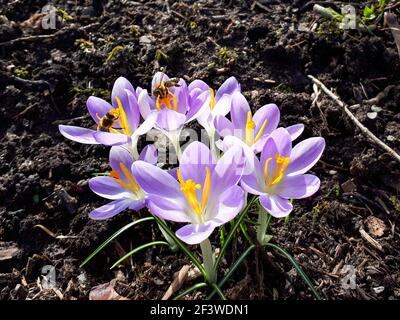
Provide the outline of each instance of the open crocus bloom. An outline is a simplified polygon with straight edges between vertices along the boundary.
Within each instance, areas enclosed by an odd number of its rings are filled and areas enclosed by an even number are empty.
[[[93,192],[100,196],[113,201],[92,211],[89,216],[93,219],[100,220],[111,218],[125,209],[139,210],[145,206],[145,193],[132,175],[131,168],[134,161],[129,151],[123,146],[113,146],[110,151],[110,165],[112,170],[109,176],[99,176],[89,180],[89,186]],[[141,152],[139,159],[154,164],[157,162],[157,151],[153,145],[148,145]]]
[[[155,113],[157,114],[156,126],[161,129],[167,131],[174,131],[182,128],[183,125],[197,118],[202,111],[203,106],[211,94],[207,91],[201,93],[201,94],[194,96],[190,96],[188,87],[186,83],[183,79],[180,79],[176,86],[172,86],[166,87],[166,83],[170,78],[162,72],[157,72],[152,79],[152,89],[150,97],[146,89],[139,90],[138,101],[140,112],[143,118],[146,119],[150,116]],[[166,92],[165,96],[156,96],[155,91],[160,87],[165,88]]]
[[[305,174],[320,158],[325,147],[325,140],[320,137],[315,137],[307,139],[299,143],[292,149],[292,140],[288,131],[283,128],[278,128],[269,135],[262,151],[260,161],[254,158],[254,171],[248,175],[243,175],[241,182],[242,187],[248,192],[260,196],[260,204],[274,217],[283,217],[288,215],[292,211],[293,207],[289,199],[300,199],[308,197],[312,195],[319,189],[320,181],[318,177],[310,174]]]
[[[204,82],[200,80],[195,80],[189,84],[189,93],[191,97],[195,97],[206,91],[210,91],[210,98],[207,103],[203,110],[197,119],[199,123],[207,132],[210,135],[215,133],[214,122],[214,118],[218,115],[225,116],[229,113],[231,106],[231,102],[232,94],[241,90],[240,85],[235,77],[230,77],[219,87],[214,96],[214,91]]]
[[[136,92],[131,84],[127,79],[120,77],[115,81],[111,95],[112,105],[100,98],[92,96],[87,99],[87,107],[90,114],[97,125],[97,130],[74,126],[60,125],[59,129],[62,135],[71,140],[82,143],[89,144],[120,145],[129,143],[136,140],[138,136],[144,134],[154,126],[155,121],[155,117],[151,117],[140,126],[140,114],[138,105]],[[115,118],[113,125],[108,128],[108,131],[101,131],[100,123],[101,119],[108,113],[114,114]]]
[[[245,204],[245,192],[237,185],[241,176],[244,161],[240,148],[232,148],[221,157],[217,162],[209,149],[203,144],[199,142],[192,142],[183,152],[176,179],[168,173],[157,167],[142,161],[136,161],[132,167],[133,175],[148,195],[147,205],[152,212],[161,218],[177,222],[188,222],[191,223],[179,229],[176,234],[181,240],[189,244],[197,244],[208,238],[215,228],[231,220],[238,214]]]
[[[260,153],[270,133],[277,128],[280,118],[280,112],[278,108],[275,104],[268,104],[257,110],[253,116],[246,98],[239,92],[235,92],[232,97],[231,102],[231,111],[230,109],[231,120],[221,115],[217,115],[214,120],[214,124],[217,132],[224,139],[216,142],[217,146],[223,151],[227,151],[231,146],[241,146],[246,157],[247,163],[246,172],[253,171],[253,165],[254,153]],[[285,129],[291,134],[292,141],[300,135],[304,129],[304,124],[296,124]]]

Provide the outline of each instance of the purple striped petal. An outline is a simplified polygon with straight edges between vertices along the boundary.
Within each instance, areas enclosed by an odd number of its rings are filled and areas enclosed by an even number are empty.
[[[210,172],[214,171],[216,161],[209,148],[204,144],[200,142],[194,141],[187,146],[184,151],[181,158],[179,168],[183,178],[185,181],[191,179],[197,183],[203,185],[206,175],[206,167],[210,168]]]
[[[290,176],[292,177],[287,176],[282,180],[278,188],[277,194],[283,198],[288,199],[302,199],[311,196],[319,190],[320,184],[320,179],[314,175],[308,174],[301,174],[303,175]]]
[[[245,129],[247,120],[247,115],[249,111],[251,111],[248,103],[246,99],[240,92],[237,92],[233,94],[232,99],[231,109],[230,111],[231,115],[231,119],[235,129]]]
[[[240,92],[241,89],[239,84],[235,77],[230,77],[223,83],[217,91],[215,95],[215,101],[217,102],[221,99],[224,94],[231,95],[235,93],[236,92]]]
[[[177,230],[176,235],[179,239],[190,245],[198,244],[209,237],[215,228],[213,222],[205,222],[207,223],[199,224],[190,224],[183,227]]]
[[[236,216],[242,209],[245,203],[245,194],[242,188],[238,186],[233,186],[226,190],[220,195],[218,203],[215,207],[215,209],[211,210],[215,215],[214,217],[206,216],[206,220],[212,220],[215,226],[219,226],[224,224],[234,219]]]
[[[296,124],[285,128],[289,133],[291,137],[292,141],[293,141],[299,137],[302,133],[304,130],[304,124]]]
[[[114,200],[128,198],[131,196],[131,192],[123,187],[116,183],[114,178],[107,176],[99,176],[90,179],[88,183],[91,190],[98,195],[102,197],[107,199]]]
[[[302,141],[296,145],[293,149],[291,153],[289,166],[286,171],[286,175],[292,176],[302,174],[306,172],[315,165],[315,164],[320,158],[324,150],[325,146],[325,142],[324,138],[318,137],[314,137]]]
[[[258,133],[266,120],[266,124],[262,132],[262,136],[266,136],[278,127],[279,122],[280,118],[280,112],[278,107],[274,104],[267,104],[256,111],[253,117],[253,121],[254,121],[256,125],[255,130],[255,135],[259,134]]]
[[[148,196],[147,203],[149,210],[160,218],[176,222],[190,222],[187,215],[185,213],[185,208],[182,202],[179,202],[174,199],[162,197],[153,194]]]
[[[264,207],[264,209],[274,217],[277,218],[281,218],[286,216],[289,215],[293,208],[293,207],[289,200],[279,197],[281,196],[264,194],[259,197],[260,204]]]
[[[267,159],[271,157],[273,161],[269,162],[271,166],[268,171],[273,172],[275,160],[275,156],[278,154],[283,157],[289,157],[291,154],[292,145],[291,144],[291,138],[288,132],[283,128],[278,128],[271,133],[268,138],[263,149],[261,156],[261,164],[263,167]]]
[[[126,146],[112,146],[110,150],[110,155],[109,157],[110,161],[110,165],[113,170],[119,171],[121,170],[120,165],[120,163],[123,163],[128,169],[131,168],[133,162],[133,158],[131,153],[129,151]]]
[[[144,147],[139,156],[139,160],[141,160],[155,165],[156,164],[158,159],[158,155],[157,148],[153,145],[148,145]],[[132,166],[130,165],[128,168],[129,168]]]
[[[96,220],[103,220],[108,219],[114,216],[128,208],[130,205],[130,200],[116,200],[111,202],[92,211],[89,215],[90,218]]]
[[[149,194],[154,194],[162,197],[173,198],[182,198],[183,196],[178,181],[173,178],[168,172],[161,169],[153,165],[143,161],[138,160],[134,162],[132,166],[132,172],[134,177],[138,183],[145,192]]]
[[[182,127],[182,126],[185,122],[186,118],[187,117],[183,114],[167,108],[164,108],[158,112],[157,125],[161,128],[167,131],[174,131]]]
[[[151,110],[150,103],[151,99],[148,94],[146,89],[145,91],[145,89],[141,91],[138,97],[138,103],[140,114],[142,115],[143,119],[147,119],[147,118],[151,112],[152,108]]]
[[[229,136],[233,136],[234,134],[234,126],[232,122],[225,117],[221,115],[217,115],[214,120],[214,126],[219,135],[223,137]]]
[[[98,144],[100,143],[95,140],[94,135],[97,132],[94,130],[80,127],[74,126],[59,125],[59,130],[62,135],[67,138],[74,141],[85,144]]]
[[[101,131],[98,131],[93,134],[95,140],[99,143],[109,146],[116,146],[126,144],[130,141],[129,137],[123,134],[119,134]]]
[[[87,101],[87,108],[91,116],[96,123],[99,123],[99,118],[102,118],[107,112],[113,108],[111,104],[110,104],[106,101],[100,98],[92,96],[90,96]]]

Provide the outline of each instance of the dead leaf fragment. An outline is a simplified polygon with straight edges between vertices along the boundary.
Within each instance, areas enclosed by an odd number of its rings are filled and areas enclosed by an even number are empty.
[[[375,236],[379,237],[383,235],[386,228],[386,226],[384,222],[380,219],[376,217],[372,216],[369,216],[366,221],[367,226],[370,233],[374,236]]]
[[[114,289],[116,283],[115,279],[107,283],[103,284],[93,287],[89,294],[89,300],[129,300],[129,299],[118,294]]]
[[[356,186],[352,180],[351,179],[341,184],[341,187],[344,193],[350,193],[356,191]]]
[[[173,281],[167,290],[162,298],[162,300],[167,300],[176,292],[182,287],[188,276],[189,268],[190,270],[190,265],[184,265],[180,270],[180,271],[175,274],[175,277]]]

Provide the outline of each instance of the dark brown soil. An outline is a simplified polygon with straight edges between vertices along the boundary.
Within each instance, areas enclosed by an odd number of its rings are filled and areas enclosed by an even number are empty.
[[[236,76],[254,109],[272,101],[281,108],[283,126],[303,122],[306,126],[304,137],[320,135],[326,139],[327,146],[321,161],[312,170],[323,181],[317,196],[296,202],[289,221],[274,220],[272,226],[273,241],[294,255],[325,299],[398,299],[400,295],[399,216],[400,164],[365,138],[333,101],[323,95],[312,107],[312,85],[307,75],[312,74],[337,92],[347,104],[362,103],[354,112],[357,118],[384,142],[399,152],[400,126],[400,59],[390,31],[379,26],[373,33],[351,30],[345,32],[330,30],[323,19],[316,17],[312,11],[313,1],[168,1],[135,1],[52,1],[56,6],[65,10],[74,20],[58,21],[56,31],[19,25],[44,7],[48,1],[0,1],[0,199],[0,299],[61,299],[87,299],[92,287],[119,278],[116,289],[121,295],[133,299],[160,299],[178,270],[188,262],[182,253],[177,256],[162,246],[138,255],[116,273],[108,268],[126,251],[149,240],[162,238],[159,232],[151,222],[128,231],[81,270],[78,264],[103,241],[132,219],[128,211],[104,223],[88,219],[89,211],[105,202],[88,190],[87,181],[93,173],[108,171],[108,147],[80,145],[67,140],[58,133],[58,123],[88,127],[92,125],[86,111],[85,101],[92,94],[108,97],[114,80],[122,74],[136,86],[148,87],[154,72],[163,69],[169,74],[190,80],[201,78],[216,88],[229,76]],[[275,251],[259,252],[250,256],[223,289],[229,299],[313,299],[312,295],[288,261]],[[55,265],[58,291],[41,290],[37,283],[44,265]],[[346,274],[342,272],[346,264],[356,269],[356,289],[343,289],[341,282]],[[383,92],[377,105],[383,109],[374,120],[367,118],[371,106],[363,102]],[[223,265],[225,270],[245,248],[245,239],[236,242]],[[382,236],[374,235],[368,227],[371,217],[379,218],[386,227]],[[374,238],[382,248],[378,249],[361,237],[360,230],[364,230]],[[58,236],[69,236],[58,240],[35,225],[42,225]],[[122,50],[106,62],[115,46],[123,46]],[[228,56],[221,58],[220,47],[228,48]],[[190,295],[192,299],[204,298],[204,293]],[[298,31],[299,22],[309,31]],[[157,50],[164,52],[168,57],[157,55]],[[320,28],[309,30],[316,22]],[[52,35],[46,39],[37,35]]]

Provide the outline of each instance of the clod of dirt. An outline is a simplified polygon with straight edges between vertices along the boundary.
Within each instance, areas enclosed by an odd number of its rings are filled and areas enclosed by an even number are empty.
[[[375,236],[379,237],[383,235],[386,228],[386,226],[384,222],[380,219],[376,217],[372,216],[370,216],[366,219],[366,223],[370,233],[374,236]]]

